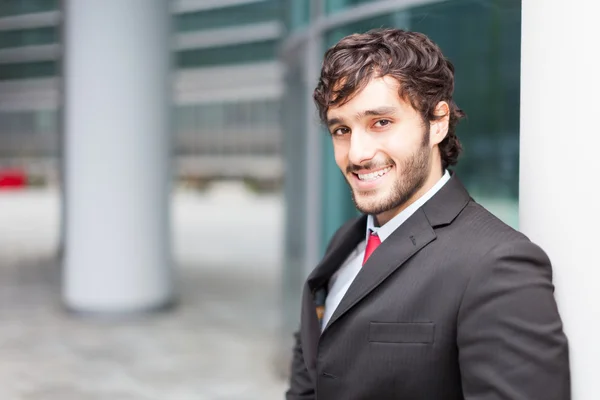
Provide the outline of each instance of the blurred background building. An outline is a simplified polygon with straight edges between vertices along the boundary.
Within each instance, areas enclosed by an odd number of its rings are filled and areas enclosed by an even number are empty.
[[[251,295],[264,300],[249,308],[245,297],[226,310],[242,321],[259,321],[256,332],[269,331],[267,345],[277,356],[267,361],[284,375],[292,337],[299,321],[300,291],[305,277],[318,261],[331,235],[346,220],[356,214],[345,182],[334,162],[329,136],[319,122],[312,98],[324,51],[345,35],[382,27],[394,27],[423,32],[437,42],[456,68],[455,100],[468,116],[457,129],[465,150],[455,170],[477,200],[514,228],[518,226],[521,17],[521,0],[174,0],[170,1],[172,70],[171,131],[172,194],[175,267],[186,279],[190,274],[183,266],[195,265],[197,282],[259,276],[274,283]],[[0,0],[0,172],[8,183],[18,181],[19,173],[26,178],[25,192],[60,200],[64,179],[64,84],[71,78],[63,73],[64,20],[72,17],[64,12],[67,0]],[[1,198],[6,216],[25,204],[38,208],[40,203],[24,201],[12,191]],[[13,231],[5,223],[0,242],[0,260],[15,249]],[[246,182],[242,185],[215,193],[204,189],[209,182]],[[59,221],[69,217],[69,206],[46,209]],[[195,310],[203,310],[204,297],[184,297]],[[63,224],[58,223],[50,240],[57,248]],[[36,251],[24,242],[14,259]],[[268,398],[246,394],[204,398]],[[225,333],[234,328],[226,323],[215,328]],[[274,234],[267,241],[257,237],[257,232]],[[235,300],[243,285],[226,294]],[[259,314],[271,316],[261,329]],[[31,224],[43,224],[45,219],[36,217]],[[99,64],[119,61],[98,59]],[[249,350],[248,359],[259,356]],[[15,226],[24,221],[12,218]],[[190,196],[189,188],[199,189]]]
[[[172,111],[174,116],[174,142],[173,157],[177,178],[257,178],[279,182],[282,176],[281,151],[282,136],[279,121],[279,106],[283,91],[281,63],[277,59],[277,47],[283,33],[281,18],[282,3],[278,0],[248,1],[239,0],[205,1],[171,1],[172,17],[172,47],[174,66]],[[61,25],[63,18],[59,0],[7,0],[0,3],[0,147],[2,164],[25,168],[31,179],[56,183],[60,181],[61,129],[62,32]],[[97,60],[101,63],[111,63],[117,60]]]

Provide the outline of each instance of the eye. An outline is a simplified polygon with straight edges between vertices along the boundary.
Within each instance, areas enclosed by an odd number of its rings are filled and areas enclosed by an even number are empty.
[[[349,128],[345,127],[340,127],[335,129],[330,133],[334,136],[340,136],[346,134],[350,132]]]
[[[377,127],[384,127],[392,123],[390,122],[392,121],[385,119],[381,119],[376,122],[374,126]]]

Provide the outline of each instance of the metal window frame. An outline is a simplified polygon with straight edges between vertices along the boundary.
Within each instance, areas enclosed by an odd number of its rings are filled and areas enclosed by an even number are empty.
[[[46,27],[59,25],[61,21],[62,16],[60,11],[47,11],[49,12],[44,12],[25,14],[13,16],[0,17],[0,31],[10,30],[29,29]]]
[[[246,25],[185,32],[181,32],[175,35],[173,47],[176,50],[183,50],[200,49],[233,45],[271,40],[275,40],[281,37],[283,30],[281,23],[278,21],[268,21]]]
[[[324,5],[325,0],[314,0],[321,2],[320,6],[321,12],[307,27],[289,36],[282,45],[281,50],[281,54],[284,59],[291,58],[293,53],[300,45],[309,40],[310,37],[323,36],[326,32],[339,27],[363,20],[393,12],[398,12],[411,7],[445,2],[450,0],[390,0],[378,1],[367,3],[332,14],[325,14]]]
[[[266,0],[175,0],[172,9],[172,13],[177,14],[188,13],[200,11],[206,11],[215,9],[219,9],[262,2]]]

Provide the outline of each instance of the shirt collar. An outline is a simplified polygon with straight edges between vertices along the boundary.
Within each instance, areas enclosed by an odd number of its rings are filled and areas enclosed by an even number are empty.
[[[367,220],[366,239],[368,240],[369,233],[372,232],[377,233],[381,242],[382,242],[388,237],[417,210],[422,206],[442,188],[451,177],[447,169],[441,179],[429,190],[422,196],[381,227],[376,227],[373,215],[368,215]]]

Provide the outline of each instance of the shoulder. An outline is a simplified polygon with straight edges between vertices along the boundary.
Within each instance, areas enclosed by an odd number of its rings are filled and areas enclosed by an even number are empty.
[[[505,223],[481,205],[474,201],[470,201],[463,211],[451,225],[446,228],[449,241],[459,241],[457,245],[464,253],[470,255],[469,260],[464,260],[466,265],[470,266],[470,273],[482,274],[491,273],[499,267],[504,269],[519,265],[520,269],[513,271],[519,273],[531,268],[551,277],[551,264],[548,256],[542,248],[521,232]]]
[[[446,234],[455,239],[459,240],[466,246],[479,248],[481,254],[487,253],[496,247],[506,243],[522,242],[523,243],[531,243],[530,239],[521,232],[504,222],[480,204],[473,200],[471,200],[453,222],[441,232],[442,235]]]

